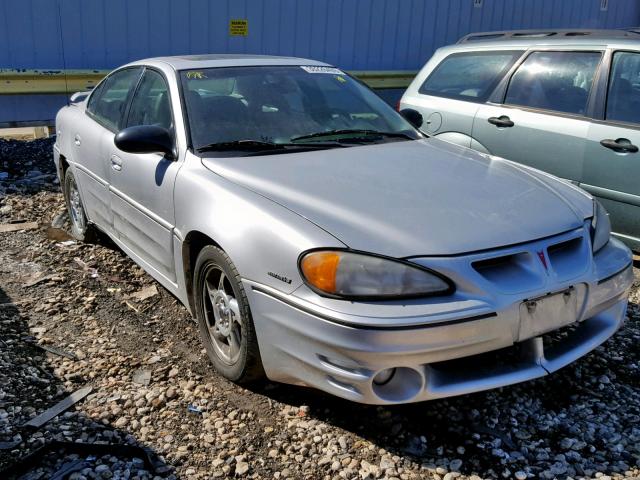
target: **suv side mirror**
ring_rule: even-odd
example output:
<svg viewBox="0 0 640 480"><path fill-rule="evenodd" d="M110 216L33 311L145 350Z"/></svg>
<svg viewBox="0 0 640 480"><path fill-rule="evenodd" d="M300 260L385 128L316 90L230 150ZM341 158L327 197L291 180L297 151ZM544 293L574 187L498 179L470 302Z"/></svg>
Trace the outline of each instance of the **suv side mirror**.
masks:
<svg viewBox="0 0 640 480"><path fill-rule="evenodd" d="M175 160L174 143L171 133L163 127L150 125L140 125L126 128L117 133L114 139L115 146L122 151L130 153L163 153L167 159Z"/></svg>
<svg viewBox="0 0 640 480"><path fill-rule="evenodd" d="M421 114L417 111L409 108L407 108L400 110L400 114L413 126L418 129L422 126L423 122L423 118Z"/></svg>

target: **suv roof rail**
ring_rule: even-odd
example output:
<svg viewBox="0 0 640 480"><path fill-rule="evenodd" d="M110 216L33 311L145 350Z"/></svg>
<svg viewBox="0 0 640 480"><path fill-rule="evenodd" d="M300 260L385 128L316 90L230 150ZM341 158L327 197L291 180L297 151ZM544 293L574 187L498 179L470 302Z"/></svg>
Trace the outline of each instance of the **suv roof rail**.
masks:
<svg viewBox="0 0 640 480"><path fill-rule="evenodd" d="M457 44L478 41L517 39L530 39L556 37L582 37L586 36L611 37L634 37L640 34L640 27L621 30L587 29L553 29L519 30L512 30L481 32L467 34L458 40Z"/></svg>

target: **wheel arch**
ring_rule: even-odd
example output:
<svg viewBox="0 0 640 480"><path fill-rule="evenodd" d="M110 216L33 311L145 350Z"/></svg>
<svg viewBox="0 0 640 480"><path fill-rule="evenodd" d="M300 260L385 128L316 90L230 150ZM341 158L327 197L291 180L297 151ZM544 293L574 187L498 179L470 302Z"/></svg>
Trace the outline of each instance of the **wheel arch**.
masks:
<svg viewBox="0 0 640 480"><path fill-rule="evenodd" d="M189 310L195 315L195 301L193 283L194 270L197 258L203 248L210 245L218 248L224 251L220 244L208 235L198 230L191 230L185 237L182 243L182 250L181 255L184 268L183 267L184 282Z"/></svg>
<svg viewBox="0 0 640 480"><path fill-rule="evenodd" d="M60 155L59 157L58 174L61 184L64 182L64 177L69 167L69 163L65 155L61 154Z"/></svg>

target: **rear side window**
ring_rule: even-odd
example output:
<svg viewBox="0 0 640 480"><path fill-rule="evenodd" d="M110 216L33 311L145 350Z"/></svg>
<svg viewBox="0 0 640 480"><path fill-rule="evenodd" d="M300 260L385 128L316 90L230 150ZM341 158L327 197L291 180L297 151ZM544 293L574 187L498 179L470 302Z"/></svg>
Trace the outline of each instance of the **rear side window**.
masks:
<svg viewBox="0 0 640 480"><path fill-rule="evenodd" d="M601 52L569 52L545 51L531 53L519 67L513 75L508 86L504 103L508 104L581 115L585 114L589 95L597 68L601 58Z"/></svg>
<svg viewBox="0 0 640 480"><path fill-rule="evenodd" d="M521 55L522 51L491 51L489 52L468 52L452 54L444 59L429 76L420 88L419 93L429 95L473 101L485 101L506 72Z"/></svg>
<svg viewBox="0 0 640 480"><path fill-rule="evenodd" d="M98 86L97 85L93 91L92 91L87 104L87 111L93 114L94 112L99 99L101 90L104 85L105 82L101 82Z"/></svg>
<svg viewBox="0 0 640 480"><path fill-rule="evenodd" d="M147 69L133 97L129 111L127 126L151 125L160 126L171 131L173 124L168 87L162 75L154 70Z"/></svg>
<svg viewBox="0 0 640 480"><path fill-rule="evenodd" d="M116 131L122 128L124 111L130 93L136 84L141 72L141 68L129 68L112 73L103 83L99 91L92 95L88 107L89 113L100 123L110 130Z"/></svg>
<svg viewBox="0 0 640 480"><path fill-rule="evenodd" d="M640 123L640 54L629 52L615 52L613 59L608 89L606 112L606 120L634 123Z"/></svg>

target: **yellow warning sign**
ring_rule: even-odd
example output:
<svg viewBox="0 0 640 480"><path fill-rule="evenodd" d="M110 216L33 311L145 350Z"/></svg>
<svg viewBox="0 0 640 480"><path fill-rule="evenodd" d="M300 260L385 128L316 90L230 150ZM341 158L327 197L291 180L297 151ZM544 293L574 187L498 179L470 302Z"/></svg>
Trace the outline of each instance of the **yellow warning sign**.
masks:
<svg viewBox="0 0 640 480"><path fill-rule="evenodd" d="M229 22L229 36L248 36L248 19L231 19Z"/></svg>

